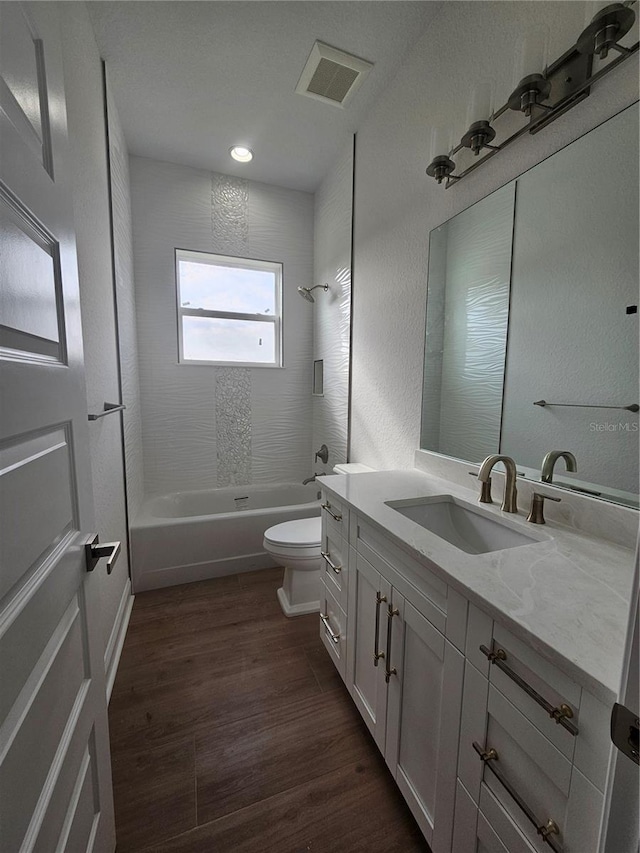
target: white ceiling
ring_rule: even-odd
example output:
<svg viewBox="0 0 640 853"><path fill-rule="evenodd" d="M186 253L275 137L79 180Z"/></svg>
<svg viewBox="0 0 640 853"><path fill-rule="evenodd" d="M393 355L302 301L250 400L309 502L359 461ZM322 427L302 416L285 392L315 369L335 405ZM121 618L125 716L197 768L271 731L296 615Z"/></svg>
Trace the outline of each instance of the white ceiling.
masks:
<svg viewBox="0 0 640 853"><path fill-rule="evenodd" d="M230 0L143 2L88 2L98 45L108 65L110 83L131 153L302 190L314 191L348 139L438 9L438 2L393 0L277 0ZM294 93L298 79L316 38L375 63L373 70L344 110ZM236 164L227 153L232 144L245 144L255 151L254 161L245 165Z"/></svg>

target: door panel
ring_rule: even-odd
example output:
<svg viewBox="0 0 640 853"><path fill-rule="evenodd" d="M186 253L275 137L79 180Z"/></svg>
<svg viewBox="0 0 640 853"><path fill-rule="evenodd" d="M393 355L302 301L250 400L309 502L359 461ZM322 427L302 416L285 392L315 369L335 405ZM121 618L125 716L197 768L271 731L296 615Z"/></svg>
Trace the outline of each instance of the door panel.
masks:
<svg viewBox="0 0 640 853"><path fill-rule="evenodd" d="M10 3L2 11L2 34L0 44L0 107L19 135L23 149L29 150L48 172L52 175L51 138L49 124L49 90L47 84L44 45L36 23L25 3Z"/></svg>
<svg viewBox="0 0 640 853"><path fill-rule="evenodd" d="M0 254L3 259L3 286L0 295L0 315L2 319L0 330L0 344L6 347L60 360L60 337L58 307L58 295L60 288L58 249L55 239L33 220L23 208L5 192L0 193Z"/></svg>
<svg viewBox="0 0 640 853"><path fill-rule="evenodd" d="M464 659L461 653L420 613L407 601L402 602L394 589L393 605L399 612L394 625L393 646L400 658L393 654L393 665L398 669L398 677L392 676L389 685L386 758L399 786L434 853L447 853L451 848L455 794L457 753L462 691Z"/></svg>
<svg viewBox="0 0 640 853"><path fill-rule="evenodd" d="M103 660L94 630L99 604L94 576L87 573L83 546L94 527L77 275L57 4L1 3L0 12L0 247L2 254L0 352L1 383L0 444L0 673L0 817L3 851L113 851L115 843Z"/></svg>
<svg viewBox="0 0 640 853"><path fill-rule="evenodd" d="M386 634L386 611L384 602L377 605L378 593L389 602L391 598L391 588L388 583L360 554L350 567L347 657L347 685L356 704L382 752L384 748L387 698L385 679L385 659L380 657L377 667L374 662L374 652L376 648L384 653ZM379 606L379 628L376 642L376 610Z"/></svg>
<svg viewBox="0 0 640 853"><path fill-rule="evenodd" d="M397 771L403 774L406 783L415 791L425 812L433 823L436 789L436 779L440 733L442 695L444 668L444 637L437 631L407 602L405 612L405 624L402 701L397 742Z"/></svg>
<svg viewBox="0 0 640 853"><path fill-rule="evenodd" d="M5 503L0 521L0 536L3 542L2 555L3 570L0 579L0 598L28 574L35 572L71 531L78 530L78 521L72 496L73 476L71 465L73 450L69 443L70 423L36 436L21 436L0 447L0 481L3 493L12 499Z"/></svg>

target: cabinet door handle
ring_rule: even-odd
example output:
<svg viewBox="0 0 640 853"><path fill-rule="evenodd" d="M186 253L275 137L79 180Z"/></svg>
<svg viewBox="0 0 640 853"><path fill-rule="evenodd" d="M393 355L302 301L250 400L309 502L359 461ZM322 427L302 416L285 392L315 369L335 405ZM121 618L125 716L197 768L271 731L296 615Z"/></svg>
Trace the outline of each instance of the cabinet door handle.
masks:
<svg viewBox="0 0 640 853"><path fill-rule="evenodd" d="M545 824L539 820L523 799L495 766L499 758L498 754L495 749L483 750L478 743L473 742L473 747L483 763L492 773L523 812L527 819L531 822L542 839L557 853L562 853L562 847L552 836L560 835L560 829L554 820L548 819Z"/></svg>
<svg viewBox="0 0 640 853"><path fill-rule="evenodd" d="M332 561L328 552L321 551L321 556L327 564L336 574L340 574L342 570L342 566L337 565Z"/></svg>
<svg viewBox="0 0 640 853"><path fill-rule="evenodd" d="M331 506L328 501L326 503L322 504L322 508L330 514L337 522L342 520L342 514L337 514L333 512Z"/></svg>
<svg viewBox="0 0 640 853"><path fill-rule="evenodd" d="M569 720L574 716L572 708L564 703L555 707L542 696L513 670L506 662L507 658L506 652L500 648L490 651L485 645L480 645L479 649L488 659L490 663L495 665L512 680L538 704L543 708L556 723L564 727L574 737L579 734L579 728Z"/></svg>
<svg viewBox="0 0 640 853"><path fill-rule="evenodd" d="M327 615L320 613L320 618L324 626L326 631L329 635L333 643L338 644L340 640L340 635L335 633L332 629Z"/></svg>
<svg viewBox="0 0 640 853"><path fill-rule="evenodd" d="M378 644L380 621L380 606L382 603L387 601L387 597L383 595L382 596L379 590L376 594L376 606L375 629L374 652L374 666L378 666L378 660L385 657L384 652L379 652L379 642Z"/></svg>
<svg viewBox="0 0 640 853"><path fill-rule="evenodd" d="M392 621L393 617L399 614L399 610L389 605L387 616L388 616L387 629L386 656L387 668L385 672L385 682L389 683L391 675L397 675L397 670L394 666L392 669L389 665L391 661Z"/></svg>

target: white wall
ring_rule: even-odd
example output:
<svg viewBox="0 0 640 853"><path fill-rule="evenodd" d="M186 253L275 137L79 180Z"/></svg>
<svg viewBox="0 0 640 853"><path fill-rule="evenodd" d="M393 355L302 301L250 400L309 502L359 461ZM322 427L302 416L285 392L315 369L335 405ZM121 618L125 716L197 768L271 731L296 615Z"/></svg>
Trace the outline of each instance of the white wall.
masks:
<svg viewBox="0 0 640 853"><path fill-rule="evenodd" d="M637 99L637 63L633 59L594 87L591 96L537 135L523 137L453 188L445 190L424 174L428 162L430 128L437 125L452 126L460 133L464 123L469 90L475 79L497 74L501 102L511 84L514 46L519 36L541 20L551 23L550 57L556 58L571 44L584 25L584 4L577 2L446 2L358 132L355 171L353 313L352 459L378 467L410 467L419 441L429 231Z"/></svg>
<svg viewBox="0 0 640 853"><path fill-rule="evenodd" d="M324 397L313 397L313 435L311 463L313 471L331 473L334 465L347 460L347 435L348 413L351 303L351 245L353 166L353 140L350 140L316 192L314 210L314 285L329 283L329 292L315 291L316 305L308 307L313 312L314 359L322 359L324 363ZM329 448L329 459L325 466L320 460L314 461L313 455L324 442Z"/></svg>
<svg viewBox="0 0 640 853"><path fill-rule="evenodd" d="M150 494L179 490L215 488L232 484L299 481L308 476L311 409L312 312L295 288L312 284L313 240L313 195L139 157L131 157L130 162L142 420L145 491ZM254 368L178 365L174 248L187 249L283 262L284 268L284 368Z"/></svg>
<svg viewBox="0 0 640 853"><path fill-rule="evenodd" d="M119 390L109 216L106 147L101 62L84 2L60 5L68 122L73 168L73 191L84 346L88 412L101 412L105 401L119 401ZM123 615L129 596L128 560L120 415L115 415L89 423L92 475L97 531L102 542L118 540L122 543L122 553L109 577L104 570L100 573L100 623L96 631L101 637L108 676L113 675L119 627L118 617Z"/></svg>

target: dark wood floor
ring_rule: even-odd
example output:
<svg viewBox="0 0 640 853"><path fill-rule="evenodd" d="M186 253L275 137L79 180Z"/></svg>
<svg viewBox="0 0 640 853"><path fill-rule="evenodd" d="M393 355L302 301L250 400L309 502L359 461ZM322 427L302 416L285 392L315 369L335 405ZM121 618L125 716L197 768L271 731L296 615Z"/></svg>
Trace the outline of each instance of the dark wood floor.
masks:
<svg viewBox="0 0 640 853"><path fill-rule="evenodd" d="M318 636L317 615L286 619L274 596L283 573L276 568L137 595L110 705L110 723L118 853L308 853L425 853L429 850Z"/></svg>

